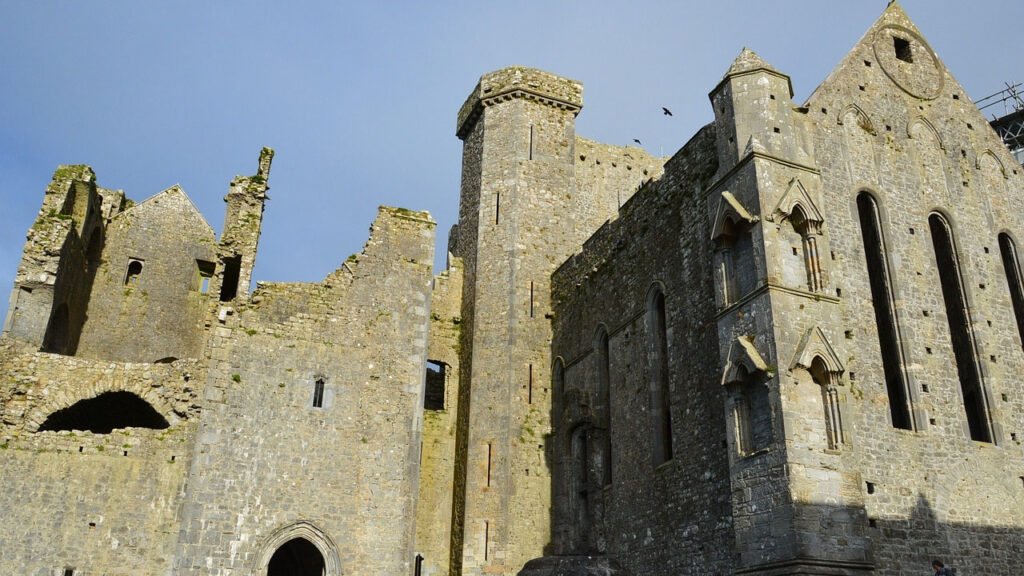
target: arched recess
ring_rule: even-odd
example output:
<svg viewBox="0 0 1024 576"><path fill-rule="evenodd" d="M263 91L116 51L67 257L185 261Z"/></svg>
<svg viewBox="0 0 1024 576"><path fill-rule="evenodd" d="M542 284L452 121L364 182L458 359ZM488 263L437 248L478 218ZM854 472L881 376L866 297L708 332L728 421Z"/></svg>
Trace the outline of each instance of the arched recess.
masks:
<svg viewBox="0 0 1024 576"><path fill-rule="evenodd" d="M573 552L582 553L589 551L591 527L591 484L590 480L592 463L591 458L591 437L592 428L587 424L581 424L573 429L569 437L569 464L570 468L568 478L569 483L571 516L573 520Z"/></svg>
<svg viewBox="0 0 1024 576"><path fill-rule="evenodd" d="M837 125L847 125L852 124L859 127L871 135L875 135L876 131L868 115L856 104L850 104L844 108L842 112L837 116Z"/></svg>
<svg viewBox="0 0 1024 576"><path fill-rule="evenodd" d="M318 561L322 559L322 576L340 576L342 572L336 544L326 533L308 521L300 521L279 528L267 537L262 544L261 551L253 570L253 575L264 576L319 576L300 571L296 572L281 571L288 567L296 567L305 569L311 566L318 567ZM304 554L296 561L300 562L297 566L293 557L290 564L286 555L292 553ZM275 558L281 549L285 550L285 558ZM271 568L275 568L275 572L270 572ZM314 553L319 554L319 558L315 557ZM307 556L314 556L311 560ZM301 564L305 560L306 564Z"/></svg>
<svg viewBox="0 0 1024 576"><path fill-rule="evenodd" d="M806 287L809 291L818 292L824 288L824 275L819 254L819 238L822 234L823 217L807 190L798 178L794 177L772 213L772 218L786 236L793 235L799 238ZM790 267L786 267L783 277L792 275L786 273ZM792 231L783 229L787 223ZM794 246L794 257L797 252Z"/></svg>
<svg viewBox="0 0 1024 576"><path fill-rule="evenodd" d="M673 431L671 407L667 313L664 292L661 284L656 284L648 291L646 310L646 321L648 336L648 345L650 384L650 402L652 433L653 461L655 467L673 458Z"/></svg>
<svg viewBox="0 0 1024 576"><path fill-rule="evenodd" d="M723 372L722 384L727 387L729 400L727 419L729 423L735 453L741 456L750 456L768 450L774 438L774 427L768 385L773 375L771 369L756 349L752 340L746 336L739 336L731 343L727 363Z"/></svg>
<svg viewBox="0 0 1024 576"><path fill-rule="evenodd" d="M919 116L908 124L907 132L917 155L918 167L921 172L921 192L926 197L936 199L945 199L956 200L950 196L946 178L945 165L945 148L939 134L928 120Z"/></svg>
<svg viewBox="0 0 1024 576"><path fill-rule="evenodd" d="M133 428L165 429L170 426L166 419L147 402L131 392L118 391L102 393L95 397L78 401L70 406L51 413L39 427L38 432L49 431L78 430L102 434L107 434L115 429Z"/></svg>
<svg viewBox="0 0 1024 576"><path fill-rule="evenodd" d="M603 487L612 484L612 454L611 431L610 353L610 347L608 330L604 325L600 325L595 333L593 347L596 353L597 369L597 376L595 400L597 404L596 408L600 438L598 443L600 451L600 467Z"/></svg>
<svg viewBox="0 0 1024 576"><path fill-rule="evenodd" d="M846 441L838 388L841 384L841 376L844 371L843 364L823 331L817 326L806 332L798 348L797 353L792 365L792 369L803 369L809 374L813 382L820 387L822 402L827 448L831 450L839 450Z"/></svg>
<svg viewBox="0 0 1024 576"><path fill-rule="evenodd" d="M753 288L756 282L756 275L751 227L760 220L751 214L734 195L727 191L723 191L720 196L712 227L711 239L715 246L715 262L718 278L720 305L724 307L733 304Z"/></svg>
<svg viewBox="0 0 1024 576"><path fill-rule="evenodd" d="M997 172L1003 179L1007 179L1008 177L1007 171L1004 165L992 150L987 149L978 155L976 162L976 168L984 171L993 170Z"/></svg>

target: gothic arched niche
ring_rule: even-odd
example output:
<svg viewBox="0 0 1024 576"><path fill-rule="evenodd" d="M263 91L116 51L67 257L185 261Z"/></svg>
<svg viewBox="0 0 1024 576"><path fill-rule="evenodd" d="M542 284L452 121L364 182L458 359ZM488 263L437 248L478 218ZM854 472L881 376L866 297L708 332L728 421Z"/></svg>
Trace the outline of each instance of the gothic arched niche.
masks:
<svg viewBox="0 0 1024 576"><path fill-rule="evenodd" d="M169 427L168 421L147 402L131 392L118 391L103 393L93 398L82 400L68 407L51 413L40 426L38 431L82 430L100 434L107 434L116 429L133 427L155 429L165 429Z"/></svg>
<svg viewBox="0 0 1024 576"><path fill-rule="evenodd" d="M267 576L324 576L326 567L324 557L320 551L314 544L302 537L296 537L286 542L276 549L267 566Z"/></svg>

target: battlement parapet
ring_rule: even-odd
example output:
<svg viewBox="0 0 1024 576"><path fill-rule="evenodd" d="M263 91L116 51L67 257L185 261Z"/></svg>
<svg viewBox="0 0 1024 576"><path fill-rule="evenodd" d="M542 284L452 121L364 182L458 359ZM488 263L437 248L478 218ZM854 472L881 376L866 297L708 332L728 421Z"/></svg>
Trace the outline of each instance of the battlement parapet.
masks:
<svg viewBox="0 0 1024 576"><path fill-rule="evenodd" d="M483 75L461 108L458 114L456 135L462 139L469 131L484 108L499 102L519 98L524 98L578 114L583 104L583 86L580 82L532 68L515 66L505 68Z"/></svg>

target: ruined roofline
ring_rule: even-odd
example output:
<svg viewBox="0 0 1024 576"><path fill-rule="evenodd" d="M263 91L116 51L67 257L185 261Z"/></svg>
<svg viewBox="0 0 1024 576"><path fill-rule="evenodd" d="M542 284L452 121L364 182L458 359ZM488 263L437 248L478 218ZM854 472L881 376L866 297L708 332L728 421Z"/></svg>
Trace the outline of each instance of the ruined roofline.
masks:
<svg viewBox="0 0 1024 576"><path fill-rule="evenodd" d="M215 237L216 233L189 195L178 183L173 185L150 196L139 202L135 203L131 206L114 215L112 219L115 219L153 201L159 197L166 195L174 191L180 192L182 196L186 199L194 212L200 219L210 232ZM130 199L126 197L126 200L130 201Z"/></svg>
<svg viewBox="0 0 1024 576"><path fill-rule="evenodd" d="M794 93L791 78L766 62L751 49L744 47L725 73L720 81L708 94L709 99L713 100L714 95L719 92L726 83L733 78L760 73L766 73L784 79L787 83L790 99Z"/></svg>
<svg viewBox="0 0 1024 576"><path fill-rule="evenodd" d="M456 135L461 139L466 136L485 107L516 98L525 98L542 104L570 111L576 116L583 107L582 91L583 87L581 82L533 68L518 66L511 66L483 75L459 110L457 118Z"/></svg>

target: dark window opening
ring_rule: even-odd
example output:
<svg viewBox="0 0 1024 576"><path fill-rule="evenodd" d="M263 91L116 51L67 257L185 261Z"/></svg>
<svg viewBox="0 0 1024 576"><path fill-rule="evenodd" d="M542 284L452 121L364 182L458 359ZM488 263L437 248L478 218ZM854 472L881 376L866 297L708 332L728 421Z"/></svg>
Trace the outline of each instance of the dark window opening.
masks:
<svg viewBox="0 0 1024 576"><path fill-rule="evenodd" d="M486 486L491 486L492 459L492 444L488 442L487 447L487 451L486 474Z"/></svg>
<svg viewBox="0 0 1024 576"><path fill-rule="evenodd" d="M1024 288L1015 244L1008 234L1002 233L998 239L1005 272L1019 334L1024 345Z"/></svg>
<svg viewBox="0 0 1024 576"><path fill-rule="evenodd" d="M484 525L484 559L486 562L489 558L489 522L485 520Z"/></svg>
<svg viewBox="0 0 1024 576"><path fill-rule="evenodd" d="M528 373L527 396L528 404L532 404L533 396L533 368L532 364L528 364Z"/></svg>
<svg viewBox="0 0 1024 576"><path fill-rule="evenodd" d="M422 576L422 566L424 558L421 554L416 554L415 559L414 576Z"/></svg>
<svg viewBox="0 0 1024 576"><path fill-rule="evenodd" d="M109 434L113 429L132 428L165 429L169 427L168 421L147 402L133 393L120 391L103 393L93 398L79 401L71 406L50 414L40 427L38 431L67 431L74 430L87 431L99 434Z"/></svg>
<svg viewBox="0 0 1024 576"><path fill-rule="evenodd" d="M992 442L990 427L979 367L975 352L973 332L967 310L967 303L963 287L958 258L951 230L946 220L938 214L932 214L928 219L935 251L936 261L956 364L971 438L983 442Z"/></svg>
<svg viewBox="0 0 1024 576"><path fill-rule="evenodd" d="M240 276L241 256L234 256L223 259L224 264L223 277L219 299L223 302L233 301L237 295Z"/></svg>
<svg viewBox="0 0 1024 576"><path fill-rule="evenodd" d="M612 484L612 459L610 425L611 420L610 391L610 357L609 338L607 332L602 328L598 335L598 401L602 403L600 410L600 420L603 431L601 444L602 452L602 486L608 486Z"/></svg>
<svg viewBox="0 0 1024 576"><path fill-rule="evenodd" d="M913 63L913 54L910 41L899 37L894 36L893 39L895 55L897 59L909 63Z"/></svg>
<svg viewBox="0 0 1024 576"><path fill-rule="evenodd" d="M434 360L427 360L424 402L424 409L429 410L445 410L445 394L447 370L447 364Z"/></svg>
<svg viewBox="0 0 1024 576"><path fill-rule="evenodd" d="M571 437L571 488L572 507L577 533L577 548L582 549L586 547L589 539L590 525L589 502L589 474L590 468L589 455L590 445L587 428L581 426L574 431Z"/></svg>
<svg viewBox="0 0 1024 576"><path fill-rule="evenodd" d="M496 193L495 198L496 198L495 205L495 224L499 224L500 220L500 193Z"/></svg>
<svg viewBox="0 0 1024 576"><path fill-rule="evenodd" d="M203 294L207 294L209 291L210 282L215 272L215 264L212 262L201 260L196 260L198 279L197 291Z"/></svg>
<svg viewBox="0 0 1024 576"><path fill-rule="evenodd" d="M312 404L313 408L323 408L325 381L322 377L315 380Z"/></svg>
<svg viewBox="0 0 1024 576"><path fill-rule="evenodd" d="M873 197L865 192L857 197L857 203L876 324L878 328L879 343L893 428L912 429L912 420L901 353L901 343L888 267L888 257L880 222L878 208Z"/></svg>
<svg viewBox="0 0 1024 576"><path fill-rule="evenodd" d="M299 537L287 542L276 550L268 563L267 576L323 576L325 569L325 560L317 547L306 539Z"/></svg>
<svg viewBox="0 0 1024 576"><path fill-rule="evenodd" d="M534 138L534 127L531 123L530 129L529 140L529 160L533 160Z"/></svg>
<svg viewBox="0 0 1024 576"><path fill-rule="evenodd" d="M650 301L648 313L653 340L652 353L652 364L651 403L654 432L654 465L659 465L673 458L671 413L670 406L668 354L666 312L664 295L658 290Z"/></svg>
<svg viewBox="0 0 1024 576"><path fill-rule="evenodd" d="M130 259L126 272L124 283L126 285L133 285L137 284L138 277L141 275L143 268L143 261L136 259Z"/></svg>

